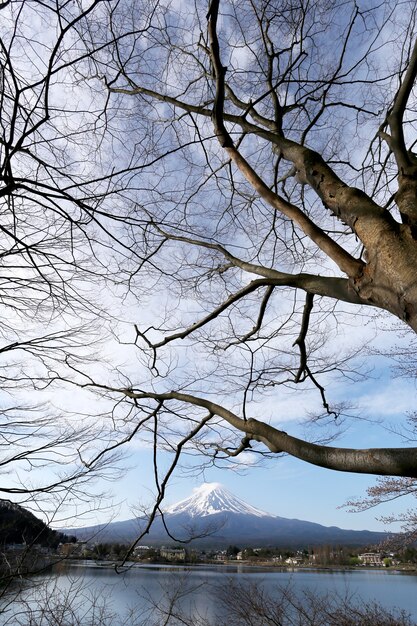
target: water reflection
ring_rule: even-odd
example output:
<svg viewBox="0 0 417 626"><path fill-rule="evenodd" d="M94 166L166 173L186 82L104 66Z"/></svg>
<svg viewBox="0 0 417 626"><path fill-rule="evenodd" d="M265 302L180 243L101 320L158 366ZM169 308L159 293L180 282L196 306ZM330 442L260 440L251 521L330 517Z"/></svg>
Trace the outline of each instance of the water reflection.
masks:
<svg viewBox="0 0 417 626"><path fill-rule="evenodd" d="M277 588L290 589L299 594L307 592L316 598L329 593L334 597L350 597L356 599L358 603L376 600L388 609L395 606L406 610L417 621L417 576L384 570L356 570L352 571L318 570L301 570L291 571L272 568L248 567L241 564L234 566L205 565L197 566L160 565L128 563L124 573L116 574L114 564L100 565L91 561L57 564L51 574L36 577L36 586L33 578L28 588L22 592L20 599L14 598L12 602L0 616L0 624L6 626L30 625L39 626L36 616L33 622L16 621L16 612L23 614L24 606L35 612L35 604L55 610L54 597L64 601L68 606L74 602L74 612L80 615L84 621L73 622L82 625L90 623L91 611L112 614L111 626L142 624L159 624L151 619L157 607L164 613L174 615L178 608L185 612L194 623L222 619L220 602L221 592L231 584L242 583L249 589L251 585L261 586L265 593L277 595ZM176 624L173 617L169 624Z"/></svg>

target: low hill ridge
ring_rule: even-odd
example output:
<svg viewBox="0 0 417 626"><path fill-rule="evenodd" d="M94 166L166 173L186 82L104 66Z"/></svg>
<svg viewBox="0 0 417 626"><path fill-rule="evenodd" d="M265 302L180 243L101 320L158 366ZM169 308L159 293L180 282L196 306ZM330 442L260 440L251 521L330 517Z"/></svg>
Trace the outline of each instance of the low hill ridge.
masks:
<svg viewBox="0 0 417 626"><path fill-rule="evenodd" d="M70 540L65 534L51 529L41 520L25 508L8 500L0 500L0 545L4 546L12 544L26 544L29 546L33 544L37 544L45 547L56 548L58 544Z"/></svg>

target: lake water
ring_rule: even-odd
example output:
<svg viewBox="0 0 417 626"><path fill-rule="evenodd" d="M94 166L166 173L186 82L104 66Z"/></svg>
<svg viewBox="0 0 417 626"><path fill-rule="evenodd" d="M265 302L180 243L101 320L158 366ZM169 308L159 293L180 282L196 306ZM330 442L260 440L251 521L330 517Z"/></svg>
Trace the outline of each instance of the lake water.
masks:
<svg viewBox="0 0 417 626"><path fill-rule="evenodd" d="M97 615L106 603L113 616L110 622L112 626L130 626L134 621L128 616L129 610L141 624L148 623L147 616L155 616L154 604L166 609L175 597L177 602L186 613L208 619L219 617L219 590L226 589L230 582L246 585L261 585L266 592L276 594L279 588L292 588L296 594L310 593L317 597L327 593L334 597L349 597L359 605L374 601L389 609L395 607L406 610L417 624L417 576L389 570L366 570L362 569L342 571L330 570L289 570L249 567L243 565L229 566L186 566L135 565L120 576L112 569L89 562L75 564L65 563L58 567L52 575L36 577L37 587L33 588L33 582L23 593L20 600L14 597L6 608L3 601L3 611L0 615L0 625L50 624L45 617L36 617L36 610L49 608L51 612L58 610L55 606L66 604L80 616L80 626L91 623L92 611ZM23 615L29 608L33 615L32 621L24 621Z"/></svg>

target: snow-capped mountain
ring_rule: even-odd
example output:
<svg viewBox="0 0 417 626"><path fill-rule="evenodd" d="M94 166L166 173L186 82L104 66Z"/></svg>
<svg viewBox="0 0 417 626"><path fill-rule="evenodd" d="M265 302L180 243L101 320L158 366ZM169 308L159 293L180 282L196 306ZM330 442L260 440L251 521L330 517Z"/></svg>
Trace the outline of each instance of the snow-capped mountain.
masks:
<svg viewBox="0 0 417 626"><path fill-rule="evenodd" d="M236 513L249 515L253 515L259 517L269 517L269 514L254 507L246 503L232 494L219 483L206 483L193 490L193 494L188 498L181 501L166 508L165 513L171 515L185 513L192 517L204 517L221 513Z"/></svg>
<svg viewBox="0 0 417 626"><path fill-rule="evenodd" d="M220 548L233 544L242 547L251 546L310 547L324 544L361 546L377 544L388 537L385 533L345 530L335 527L329 527L306 521L284 518L266 513L241 500L217 483L209 483L195 489L190 497L168 507L164 510L164 524L160 516L156 518L149 533L140 540L142 544L155 545L172 544L173 540L184 541L207 548ZM137 539L147 520L140 518L105 525L69 531L80 539L98 541L129 542ZM166 533L165 525L169 530L170 536Z"/></svg>

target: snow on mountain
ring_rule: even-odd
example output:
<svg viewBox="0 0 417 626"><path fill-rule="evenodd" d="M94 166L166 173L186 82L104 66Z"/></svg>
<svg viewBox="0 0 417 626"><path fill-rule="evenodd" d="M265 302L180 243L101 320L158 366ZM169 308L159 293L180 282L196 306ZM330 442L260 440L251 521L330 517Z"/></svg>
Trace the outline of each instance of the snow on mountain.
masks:
<svg viewBox="0 0 417 626"><path fill-rule="evenodd" d="M226 489L219 483L206 483L201 486L193 490L193 493L190 497L172 505L165 510L165 513L172 514L186 513L192 517L203 517L224 512L230 512L255 516L260 517L275 517L250 505L241 500Z"/></svg>

